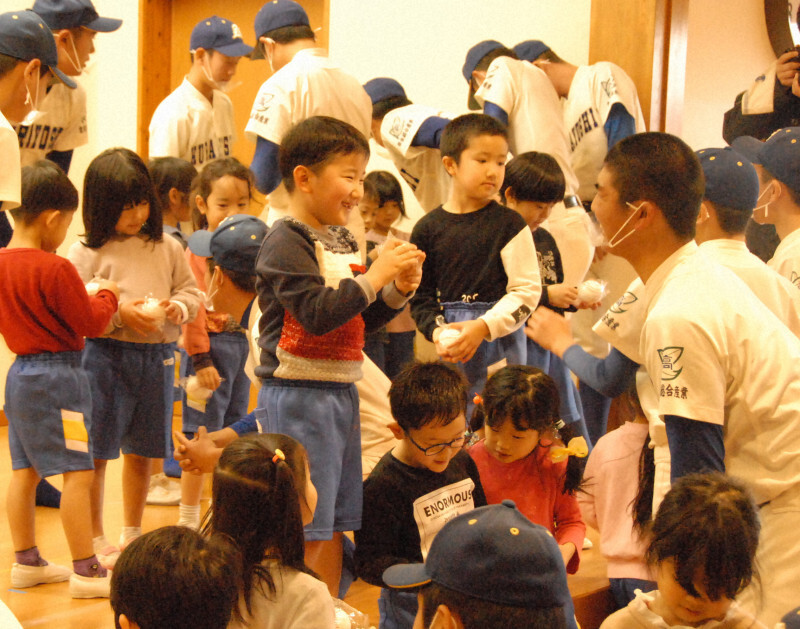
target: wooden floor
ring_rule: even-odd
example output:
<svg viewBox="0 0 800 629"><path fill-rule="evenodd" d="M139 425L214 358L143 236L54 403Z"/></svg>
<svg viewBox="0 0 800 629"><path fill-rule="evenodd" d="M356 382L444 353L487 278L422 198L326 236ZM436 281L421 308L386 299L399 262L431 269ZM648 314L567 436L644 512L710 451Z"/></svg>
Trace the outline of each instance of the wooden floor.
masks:
<svg viewBox="0 0 800 629"><path fill-rule="evenodd" d="M18 618L24 628L108 629L114 626L110 605L106 599L74 600L70 598L67 583L43 585L23 590L11 589L10 572L13 559L13 549L8 531L4 490L0 490L2 501L0 507L0 598ZM596 547L597 535L591 530L589 535L595 542L595 548L584 553L580 571L567 579L575 601L576 613L583 629L595 629L609 612L610 599L605 571L605 564ZM71 566L71 561L62 529L58 510L37 507L37 542L43 556L50 562ZM117 538L122 522L121 473L121 460L110 462L107 469L107 481L105 497L105 529L110 540ZM351 588L346 601L351 605L369 615L373 624L378 625L377 597L379 589L358 580ZM178 518L177 507L146 506L142 530L148 531L164 525L176 524ZM0 427L0 487L7 487L11 468L8 450L7 427ZM52 484L59 485L60 477L55 477Z"/></svg>

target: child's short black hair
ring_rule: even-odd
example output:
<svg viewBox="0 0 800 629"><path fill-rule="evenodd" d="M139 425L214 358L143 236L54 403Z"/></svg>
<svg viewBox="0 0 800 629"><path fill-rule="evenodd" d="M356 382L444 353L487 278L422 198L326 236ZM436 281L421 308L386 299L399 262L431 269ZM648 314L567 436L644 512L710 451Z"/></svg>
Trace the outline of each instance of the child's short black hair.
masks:
<svg viewBox="0 0 800 629"><path fill-rule="evenodd" d="M482 629L486 627L535 627L545 629L566 629L566 616L562 607L541 608L529 607L522 607L500 604L466 595L433 582L420 589L424 626L430 626L439 605L444 605L459 618L464 629Z"/></svg>
<svg viewBox="0 0 800 629"><path fill-rule="evenodd" d="M163 212L169 209L169 191L174 188L187 196L190 192L193 180L198 175L195 167L188 161L175 157L168 156L155 158L149 161L148 166L155 190Z"/></svg>
<svg viewBox="0 0 800 629"><path fill-rule="evenodd" d="M370 195L378 201L378 208L382 207L388 202L394 201L399 207L401 215L406 217L406 214L402 189L400 183L394 175L386 171L372 171L366 175L364 183L365 195L367 195L367 186L370 185Z"/></svg>
<svg viewBox="0 0 800 629"><path fill-rule="evenodd" d="M255 293L256 276L255 272L251 274L220 267L219 268L220 272L224 274L239 290L250 293ZM213 274L217 266L212 255L205 259L209 274Z"/></svg>
<svg viewBox="0 0 800 629"><path fill-rule="evenodd" d="M760 529L758 509L748 489L741 482L718 472L687 475L675 481L659 507L651 531L651 541L646 553L646 559L652 566L668 559L674 560L675 580L692 596L700 596L693 584L701 574L705 593L713 602L723 597L733 599L756 577L755 556Z"/></svg>
<svg viewBox="0 0 800 629"><path fill-rule="evenodd" d="M745 211L733 208L711 201L707 198L703 200L715 210L719 226L726 234L735 235L743 234L753 211Z"/></svg>
<svg viewBox="0 0 800 629"><path fill-rule="evenodd" d="M454 368L440 362L412 362L402 369L393 381L389 391L390 408L393 417L403 430L418 429L428 424L446 425L453 421L459 414L465 413L467 404L468 383L462 374Z"/></svg>
<svg viewBox="0 0 800 629"><path fill-rule="evenodd" d="M279 166L283 183L289 193L293 192L295 187L294 178L294 168L302 165L317 173L329 162L337 156L358 153L368 157L370 153L368 141L355 127L343 121L328 116L314 116L295 125L281 141L279 153Z"/></svg>
<svg viewBox="0 0 800 629"><path fill-rule="evenodd" d="M0 53L0 78L11 72L18 64L23 63L20 59L3 54Z"/></svg>
<svg viewBox="0 0 800 629"><path fill-rule="evenodd" d="M48 210L75 211L79 203L78 192L63 170L54 162L47 160L41 160L22 169L21 205L9 211L16 222L17 221L27 224L31 223L43 212Z"/></svg>
<svg viewBox="0 0 800 629"><path fill-rule="evenodd" d="M222 535L201 536L197 531L181 526L168 526L151 531L134 540L121 554L112 573L110 602L115 618L115 626L119 629L119 616L123 614L142 629L224 629L230 621L232 612L238 601L241 585L241 557L235 546Z"/></svg>
<svg viewBox="0 0 800 629"><path fill-rule="evenodd" d="M478 63L474 69L476 71L486 71L494 60L500 57L509 57L513 59L518 59L518 55L511 49L504 47L498 47L488 52Z"/></svg>
<svg viewBox="0 0 800 629"><path fill-rule="evenodd" d="M457 116L445 126L441 136L440 149L442 157L450 157L459 164L461 153L466 149L473 138L483 135L494 136L500 136L508 140L507 126L493 117L480 113Z"/></svg>
<svg viewBox="0 0 800 629"><path fill-rule="evenodd" d="M382 120L386 114L395 109L413 104L406 96L390 96L373 104L372 113L373 120Z"/></svg>
<svg viewBox="0 0 800 629"><path fill-rule="evenodd" d="M263 34L259 37L267 37L279 44L288 44L297 40L306 39L316 40L315 34L309 25L301 24L296 24L274 29Z"/></svg>
<svg viewBox="0 0 800 629"><path fill-rule="evenodd" d="M563 200L566 188L565 178L563 172L555 158L549 154L532 151L515 156L506 166L504 180L500 190L501 196L505 199L506 192L510 187L516 200L547 203L553 203Z"/></svg>

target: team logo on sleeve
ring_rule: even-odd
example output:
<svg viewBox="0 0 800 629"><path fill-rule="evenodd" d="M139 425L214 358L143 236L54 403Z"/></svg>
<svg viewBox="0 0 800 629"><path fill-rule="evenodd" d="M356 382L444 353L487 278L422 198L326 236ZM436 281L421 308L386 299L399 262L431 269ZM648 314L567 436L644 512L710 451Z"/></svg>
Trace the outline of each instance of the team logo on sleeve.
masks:
<svg viewBox="0 0 800 629"><path fill-rule="evenodd" d="M626 291L609 309L612 313L621 314L630 309L626 306L630 306L638 301L638 297L632 292Z"/></svg>
<svg viewBox="0 0 800 629"><path fill-rule="evenodd" d="M609 77L606 81L601 81L601 86L603 90L606 94L608 98L610 98L617 93L616 85L613 77Z"/></svg>
<svg viewBox="0 0 800 629"><path fill-rule="evenodd" d="M274 94L268 93L258 95L254 108L258 111L261 112L265 111L269 108L270 104L274 97Z"/></svg>
<svg viewBox="0 0 800 629"><path fill-rule="evenodd" d="M800 274L792 270L790 280L793 285L798 288L800 288Z"/></svg>
<svg viewBox="0 0 800 629"><path fill-rule="evenodd" d="M683 368L678 365L684 351L683 347L672 346L657 350L660 358L662 368L661 381L668 381L675 380L681 373Z"/></svg>

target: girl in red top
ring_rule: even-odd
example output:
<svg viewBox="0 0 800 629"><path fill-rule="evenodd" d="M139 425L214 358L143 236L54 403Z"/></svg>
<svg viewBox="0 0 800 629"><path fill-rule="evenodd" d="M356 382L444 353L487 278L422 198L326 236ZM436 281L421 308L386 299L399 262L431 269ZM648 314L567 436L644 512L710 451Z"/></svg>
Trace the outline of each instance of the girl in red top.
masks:
<svg viewBox="0 0 800 629"><path fill-rule="evenodd" d="M506 499L514 500L519 510L532 521L547 528L556 538L569 574L577 571L586 528L574 493L581 483L582 466L576 457L585 457L588 451L584 438L576 437L572 428L558 418L559 400L557 386L552 378L537 368L524 365L513 365L499 370L488 380L481 399L477 395L473 423L484 426L484 439L470 448L469 453L477 465L488 503L494 504Z"/></svg>

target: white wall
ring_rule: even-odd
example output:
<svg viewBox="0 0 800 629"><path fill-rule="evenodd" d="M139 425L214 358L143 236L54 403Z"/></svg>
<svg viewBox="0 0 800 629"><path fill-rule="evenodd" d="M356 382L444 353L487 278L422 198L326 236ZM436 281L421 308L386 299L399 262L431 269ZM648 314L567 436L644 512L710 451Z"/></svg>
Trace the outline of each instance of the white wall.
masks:
<svg viewBox="0 0 800 629"><path fill-rule="evenodd" d="M577 64L587 63L591 0L441 0L330 0L330 56L340 65L363 82L379 76L393 77L400 82L413 102L433 106L456 115L465 113L468 89L461 70L468 49L483 39L495 39L510 47L528 39L542 39L564 59ZM368 170L390 170L403 184L407 210L413 219L423 214L411 192L383 151L372 142L373 154ZM411 222L406 222L404 229L409 229Z"/></svg>
<svg viewBox="0 0 800 629"><path fill-rule="evenodd" d="M753 80L765 70L775 57L770 45L766 29L763 0L704 0L689 2L689 22L684 113L681 137L696 150L707 147L721 147L726 145L722 137L723 113L732 107L736 95L749 87Z"/></svg>

